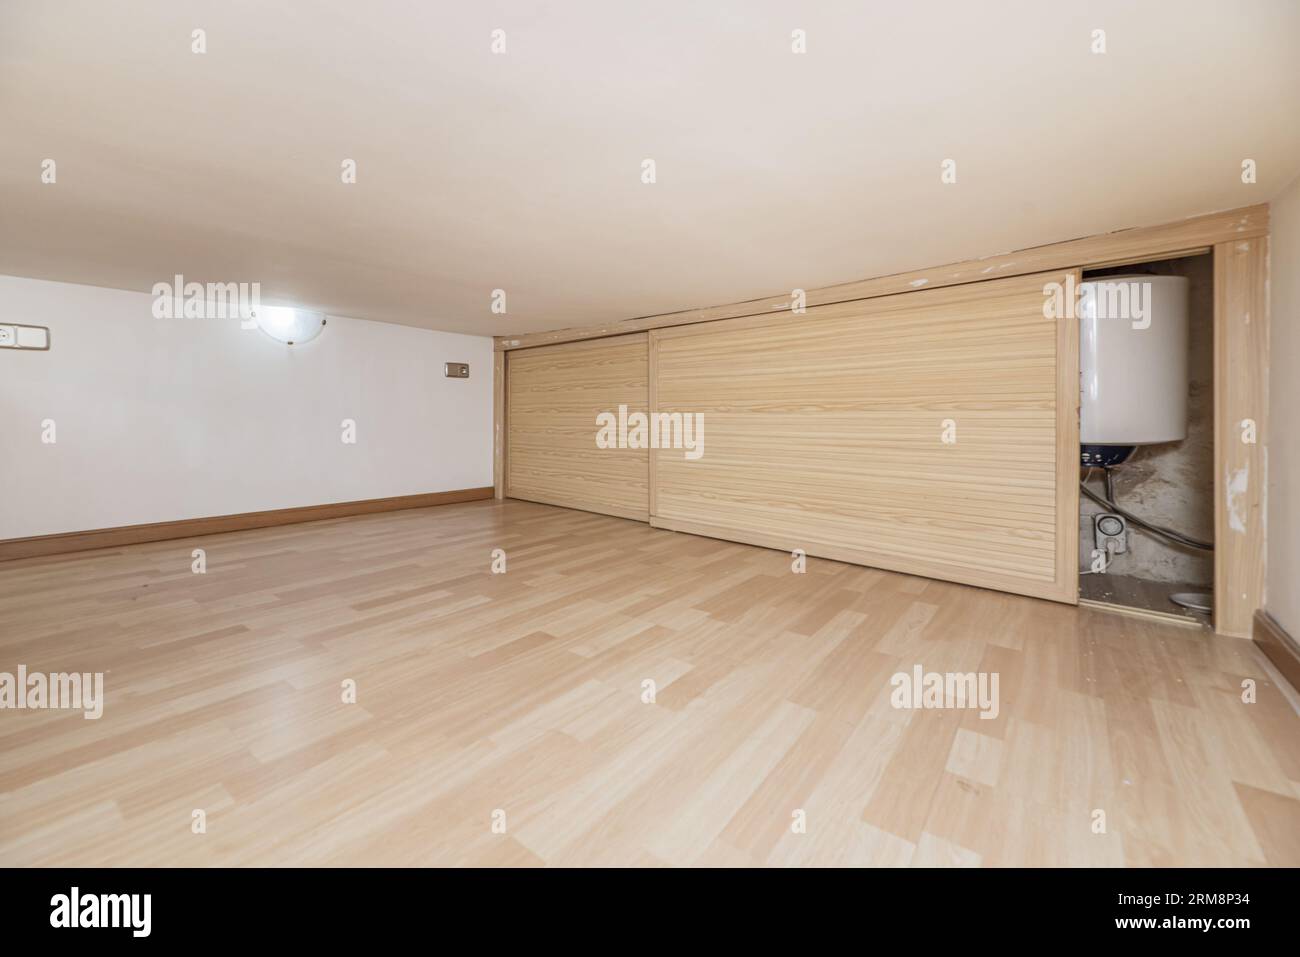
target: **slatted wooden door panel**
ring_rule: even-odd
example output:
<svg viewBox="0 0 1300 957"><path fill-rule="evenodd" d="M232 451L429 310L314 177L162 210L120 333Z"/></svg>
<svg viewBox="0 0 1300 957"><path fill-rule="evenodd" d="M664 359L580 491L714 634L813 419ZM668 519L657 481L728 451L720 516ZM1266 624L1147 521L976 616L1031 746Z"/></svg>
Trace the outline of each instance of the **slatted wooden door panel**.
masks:
<svg viewBox="0 0 1300 957"><path fill-rule="evenodd" d="M507 496L514 498L574 508L646 521L648 517L648 457L645 449L597 448L597 415L602 412L618 413L620 404L628 407L628 414L647 410L648 337L645 333L509 352L506 372L507 408Z"/></svg>
<svg viewBox="0 0 1300 957"><path fill-rule="evenodd" d="M660 449L652 453L652 525L724 538L1067 602L1077 601L1078 354L1076 321L1044 319L1044 284L1065 281L1066 274L1056 272L814 308L803 314L742 318L651 332L651 407L658 412L703 413L703 455L692 461L680 450Z"/></svg>

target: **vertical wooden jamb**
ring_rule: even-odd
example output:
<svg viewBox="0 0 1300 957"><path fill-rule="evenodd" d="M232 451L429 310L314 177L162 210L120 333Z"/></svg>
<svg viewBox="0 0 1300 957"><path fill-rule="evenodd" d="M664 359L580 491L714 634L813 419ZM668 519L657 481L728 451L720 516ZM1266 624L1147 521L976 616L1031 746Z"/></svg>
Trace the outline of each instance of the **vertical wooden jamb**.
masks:
<svg viewBox="0 0 1300 957"><path fill-rule="evenodd" d="M493 462L494 496L497 500L505 499L507 492L506 470L507 466L507 436L506 432L507 416L506 366L507 352L499 350L494 352L493 373Z"/></svg>
<svg viewBox="0 0 1300 957"><path fill-rule="evenodd" d="M1057 319L1056 360L1056 552L1055 560L1056 584L1060 600L1077 605L1078 597L1079 514L1080 416L1079 325L1076 309L1065 309L1066 316ZM1064 281L1073 276L1073 288L1077 289L1082 280L1082 270L1076 269L1060 278Z"/></svg>
<svg viewBox="0 0 1300 957"><path fill-rule="evenodd" d="M1215 495L1214 612L1215 631L1248 638L1254 611L1262 605L1265 556L1266 432L1268 384L1268 305L1267 298L1268 240L1267 236L1217 243L1214 248L1214 375Z"/></svg>
<svg viewBox="0 0 1300 957"><path fill-rule="evenodd" d="M655 417L658 412L657 377L657 353L659 337L656 330L651 330L648 335L647 402L647 412L652 431L657 428L657 421ZM656 515L656 450L652 445L647 454L648 464L647 488L648 496L648 514L651 519Z"/></svg>

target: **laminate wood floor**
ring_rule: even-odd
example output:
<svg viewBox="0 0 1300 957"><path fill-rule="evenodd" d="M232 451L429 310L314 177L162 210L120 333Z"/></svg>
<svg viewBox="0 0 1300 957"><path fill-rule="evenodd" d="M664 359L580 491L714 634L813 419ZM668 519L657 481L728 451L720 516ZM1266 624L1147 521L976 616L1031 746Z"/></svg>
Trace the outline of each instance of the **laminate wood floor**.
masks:
<svg viewBox="0 0 1300 957"><path fill-rule="evenodd" d="M479 502L0 564L0 672L105 672L103 718L52 710L0 710L0 865L295 864L492 865L1300 865L1300 721L1248 641L811 558L803 575L779 552L653 529L630 521L522 502ZM895 709L890 677L919 665L927 672L997 672L1000 712L988 720L973 709ZM206 550L206 574L191 572L193 548ZM492 574L493 549L505 550L506 574ZM1257 681L1257 701L1242 702L1242 680ZM344 703L344 682L356 682L356 703Z"/></svg>

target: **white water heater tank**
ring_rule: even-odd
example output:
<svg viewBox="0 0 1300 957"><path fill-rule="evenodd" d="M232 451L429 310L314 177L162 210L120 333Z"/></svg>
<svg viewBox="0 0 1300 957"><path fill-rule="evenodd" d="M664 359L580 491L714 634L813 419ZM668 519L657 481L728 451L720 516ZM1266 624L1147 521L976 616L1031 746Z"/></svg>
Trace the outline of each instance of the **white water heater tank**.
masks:
<svg viewBox="0 0 1300 957"><path fill-rule="evenodd" d="M1138 445L1178 441L1186 438L1188 386L1188 280L1184 277L1144 275L1109 276L1080 284L1079 304L1081 392L1080 442L1084 445Z"/></svg>

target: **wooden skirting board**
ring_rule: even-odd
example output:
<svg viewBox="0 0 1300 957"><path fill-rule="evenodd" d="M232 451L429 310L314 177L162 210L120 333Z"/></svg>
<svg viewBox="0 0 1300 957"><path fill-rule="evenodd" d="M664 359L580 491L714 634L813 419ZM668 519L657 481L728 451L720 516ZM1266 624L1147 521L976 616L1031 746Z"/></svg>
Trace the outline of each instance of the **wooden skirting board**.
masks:
<svg viewBox="0 0 1300 957"><path fill-rule="evenodd" d="M1255 611L1253 619L1253 640L1295 689L1300 690L1300 644L1270 615L1262 609Z"/></svg>
<svg viewBox="0 0 1300 957"><path fill-rule="evenodd" d="M0 562L5 561L199 536L344 517L489 499L494 495L492 486L261 511L21 538L0 541Z"/></svg>

